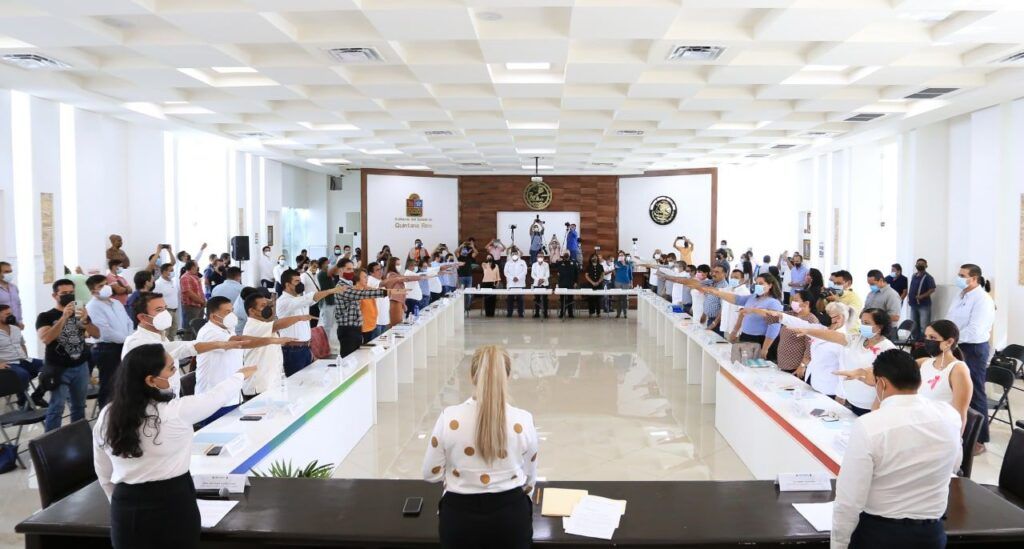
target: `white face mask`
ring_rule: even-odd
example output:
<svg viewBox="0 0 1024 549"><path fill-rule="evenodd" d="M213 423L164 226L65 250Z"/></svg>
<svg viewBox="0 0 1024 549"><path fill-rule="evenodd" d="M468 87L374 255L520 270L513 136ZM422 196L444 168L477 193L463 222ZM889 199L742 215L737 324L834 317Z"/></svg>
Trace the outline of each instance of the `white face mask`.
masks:
<svg viewBox="0 0 1024 549"><path fill-rule="evenodd" d="M234 330L237 325L239 320L237 316L232 312L231 312L222 319L222 323L226 329L230 330Z"/></svg>
<svg viewBox="0 0 1024 549"><path fill-rule="evenodd" d="M285 260L283 259L278 259L277 263L279 264L277 265L284 266L285 264Z"/></svg>
<svg viewBox="0 0 1024 549"><path fill-rule="evenodd" d="M152 325L156 330L161 331L165 330L171 326L172 322L172 318L170 312L165 310L152 317Z"/></svg>
<svg viewBox="0 0 1024 549"><path fill-rule="evenodd" d="M102 299L108 299L112 296L113 292L111 286L103 286L98 293L98 297Z"/></svg>
<svg viewBox="0 0 1024 549"><path fill-rule="evenodd" d="M15 280L15 274L12 270L12 272L6 273L3 276L3 280L7 283L13 283Z"/></svg>
<svg viewBox="0 0 1024 549"><path fill-rule="evenodd" d="M791 301L790 305L793 312L798 314L801 312L803 304L804 303L800 302Z"/></svg>
<svg viewBox="0 0 1024 549"><path fill-rule="evenodd" d="M164 389L158 388L159 391L164 395L175 397L180 394L181 384L179 375L173 375L169 378L157 377L159 379L166 381L168 384L168 388Z"/></svg>

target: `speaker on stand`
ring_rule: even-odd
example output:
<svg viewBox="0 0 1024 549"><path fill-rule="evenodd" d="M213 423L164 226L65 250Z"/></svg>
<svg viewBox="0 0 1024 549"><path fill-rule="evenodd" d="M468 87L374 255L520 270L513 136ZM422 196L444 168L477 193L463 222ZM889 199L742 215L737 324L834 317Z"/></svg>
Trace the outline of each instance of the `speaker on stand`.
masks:
<svg viewBox="0 0 1024 549"><path fill-rule="evenodd" d="M235 236L230 238L230 254L232 259L239 262L239 267L242 268L242 262L250 260L250 251L249 236Z"/></svg>

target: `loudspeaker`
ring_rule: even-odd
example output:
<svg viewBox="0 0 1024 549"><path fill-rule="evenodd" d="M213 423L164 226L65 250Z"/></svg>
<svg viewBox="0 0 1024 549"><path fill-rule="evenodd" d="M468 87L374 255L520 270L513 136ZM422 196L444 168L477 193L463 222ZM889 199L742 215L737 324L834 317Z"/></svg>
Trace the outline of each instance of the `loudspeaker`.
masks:
<svg viewBox="0 0 1024 549"><path fill-rule="evenodd" d="M235 236L230 239L230 251L232 259L238 261L248 261L250 258L249 236Z"/></svg>

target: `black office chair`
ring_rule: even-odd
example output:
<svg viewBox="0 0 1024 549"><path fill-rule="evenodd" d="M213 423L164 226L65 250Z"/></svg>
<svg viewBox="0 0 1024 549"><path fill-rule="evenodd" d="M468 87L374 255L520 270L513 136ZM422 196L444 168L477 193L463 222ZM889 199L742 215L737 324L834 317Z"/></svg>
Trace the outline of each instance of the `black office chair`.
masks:
<svg viewBox="0 0 1024 549"><path fill-rule="evenodd" d="M963 447L962 462L960 467L959 476L970 478L972 472L974 455L973 452L974 447L978 440L982 426L985 420L985 416L975 410L968 408L966 424L964 429L962 447Z"/></svg>
<svg viewBox="0 0 1024 549"><path fill-rule="evenodd" d="M35 409L30 406L23 410L17 410L0 414L0 433L2 433L5 444L13 445L17 454L17 462L24 470L25 466L20 456L19 446L23 428L28 425L43 423L47 414L47 409ZM24 394L20 378L12 371L8 369L0 370L0 398ZM17 427L17 434L12 438L7 432L7 427Z"/></svg>
<svg viewBox="0 0 1024 549"><path fill-rule="evenodd" d="M986 371L986 386L991 383L998 386L1003 390L1000 398L996 399L988 398L988 409L992 411L991 415L986 419L986 425L990 424L993 420L997 420L1012 426L1014 422L1009 403L1009 394L1014 384L1015 378L1015 374L1012 370L999 366L990 366ZM1008 415L1008 420L997 417L1000 410L1005 410Z"/></svg>
<svg viewBox="0 0 1024 549"><path fill-rule="evenodd" d="M1024 467L1020 466L1024 463L1024 428L1014 428L1007 446L1002 463L998 482L998 486L986 485L984 486L1019 507L1024 508Z"/></svg>
<svg viewBox="0 0 1024 549"><path fill-rule="evenodd" d="M1007 357L1016 361L1016 365L1014 369L1017 376L1024 379L1024 346L1016 344L1011 344L996 353L997 356Z"/></svg>
<svg viewBox="0 0 1024 549"><path fill-rule="evenodd" d="M179 396L191 396L195 394L196 380L196 372L191 372L181 376L180 383L180 392Z"/></svg>
<svg viewBox="0 0 1024 549"><path fill-rule="evenodd" d="M902 321L898 326L894 332L894 342L898 348L903 349L911 346L917 341L913 336L914 331L917 327L915 321L908 319ZM900 331L907 331L908 335L905 339L900 339L899 334Z"/></svg>
<svg viewBox="0 0 1024 549"><path fill-rule="evenodd" d="M86 420L80 420L45 434L29 442L29 451L36 473L41 505L45 508L91 483L97 479L93 461L92 429Z"/></svg>
<svg viewBox="0 0 1024 549"><path fill-rule="evenodd" d="M99 392L99 386L91 384L88 385L86 398L87 402L91 400L93 401L97 401ZM90 420L95 420L98 416L100 409L98 402L94 402L93 411L92 409Z"/></svg>

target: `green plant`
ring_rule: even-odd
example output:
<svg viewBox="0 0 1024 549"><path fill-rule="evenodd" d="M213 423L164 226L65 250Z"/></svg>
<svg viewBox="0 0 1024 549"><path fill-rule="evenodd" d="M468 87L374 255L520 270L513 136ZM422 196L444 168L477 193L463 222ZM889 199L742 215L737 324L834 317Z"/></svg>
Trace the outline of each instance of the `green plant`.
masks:
<svg viewBox="0 0 1024 549"><path fill-rule="evenodd" d="M303 468L294 468L290 460L286 463L283 461L276 461L271 464L269 470L265 471L253 471L255 477L288 478L312 478L321 479L330 478L335 466L334 464L326 464L320 465L317 460L310 462Z"/></svg>

